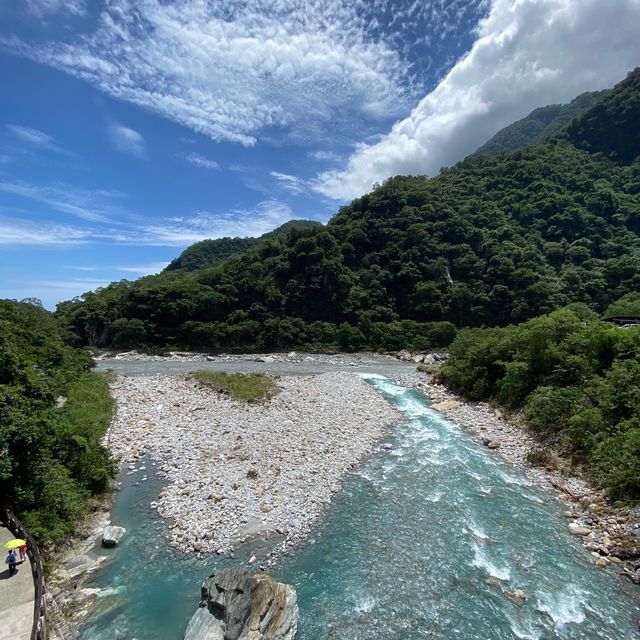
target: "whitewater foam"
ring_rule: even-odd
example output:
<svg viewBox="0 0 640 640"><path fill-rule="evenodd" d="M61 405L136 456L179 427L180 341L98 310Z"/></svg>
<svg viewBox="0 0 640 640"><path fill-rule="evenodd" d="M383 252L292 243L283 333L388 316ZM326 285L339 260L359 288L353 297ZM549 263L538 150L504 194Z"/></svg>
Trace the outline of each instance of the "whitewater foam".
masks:
<svg viewBox="0 0 640 640"><path fill-rule="evenodd" d="M485 571L490 576L494 576L501 580L506 581L510 580L511 574L509 568L499 566L492 561L487 557L485 549L475 543L473 544L474 556L472 565Z"/></svg>
<svg viewBox="0 0 640 640"><path fill-rule="evenodd" d="M464 529L469 533L480 539L485 540L489 539L489 536L479 527L475 525L469 525L469 527Z"/></svg>
<svg viewBox="0 0 640 640"><path fill-rule="evenodd" d="M368 613L372 611L376 603L375 599L371 596L363 596L354 607L354 611L358 614Z"/></svg>
<svg viewBox="0 0 640 640"><path fill-rule="evenodd" d="M578 589L566 589L558 593L544 593L539 596L539 600L536 609L540 612L547 614L553 620L556 631L568 624L580 624L585 621L586 617L584 612L584 608L588 594Z"/></svg>

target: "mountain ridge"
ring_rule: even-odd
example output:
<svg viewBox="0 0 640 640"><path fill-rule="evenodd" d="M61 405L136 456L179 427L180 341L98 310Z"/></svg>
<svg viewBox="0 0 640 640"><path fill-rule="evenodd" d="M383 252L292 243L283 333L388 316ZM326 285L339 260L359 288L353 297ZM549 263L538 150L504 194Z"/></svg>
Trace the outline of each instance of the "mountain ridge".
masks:
<svg viewBox="0 0 640 640"><path fill-rule="evenodd" d="M640 67L577 119L562 133L512 152L495 155L472 155L434 178L397 176L341 209L325 226L293 229L282 237L269 238L216 264L188 272L176 270L130 282L117 283L58 306L58 313L78 343L126 347L171 345L210 350L243 350L305 347L394 349L404 347L429 348L441 345L454 336L456 327L501 325L523 321L576 301L601 311L640 284L640 144L635 126L640 88ZM608 139L605 131L617 132Z"/></svg>
<svg viewBox="0 0 640 640"><path fill-rule="evenodd" d="M505 127L499 131L473 153L482 155L513 151L552 136L561 132L572 119L588 110L594 103L608 94L608 90L593 92L584 92L566 104L553 104L536 108L525 117Z"/></svg>

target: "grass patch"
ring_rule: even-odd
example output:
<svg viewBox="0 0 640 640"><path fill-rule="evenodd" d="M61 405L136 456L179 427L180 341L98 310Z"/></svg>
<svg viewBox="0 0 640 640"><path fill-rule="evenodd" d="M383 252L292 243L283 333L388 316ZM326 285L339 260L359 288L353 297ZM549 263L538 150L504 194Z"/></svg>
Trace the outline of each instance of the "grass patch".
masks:
<svg viewBox="0 0 640 640"><path fill-rule="evenodd" d="M248 402L255 402L268 401L281 391L271 377L261 373L230 373L199 370L192 373L191 377L197 380L201 383L218 391L229 395L236 399Z"/></svg>

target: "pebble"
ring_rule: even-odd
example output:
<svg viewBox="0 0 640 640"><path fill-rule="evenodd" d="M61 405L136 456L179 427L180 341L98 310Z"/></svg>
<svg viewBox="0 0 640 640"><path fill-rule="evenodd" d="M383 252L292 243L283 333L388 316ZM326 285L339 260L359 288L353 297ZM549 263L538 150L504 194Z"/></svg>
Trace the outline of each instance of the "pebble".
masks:
<svg viewBox="0 0 640 640"><path fill-rule="evenodd" d="M267 404L240 402L182 377L165 375L118 377L112 385L112 393L118 405L115 421L109 431L107 445L115 456L135 469L134 461L147 453L158 466L158 474L167 481L158 498L149 505L172 522L168 544L186 553L229 553L233 542L280 532L284 539L278 546L288 548L308 537L314 523L340 488L343 477L374 449L385 433L387 425L399 422L397 411L355 373L335 372L315 376L284 377L276 381L283 391Z"/></svg>

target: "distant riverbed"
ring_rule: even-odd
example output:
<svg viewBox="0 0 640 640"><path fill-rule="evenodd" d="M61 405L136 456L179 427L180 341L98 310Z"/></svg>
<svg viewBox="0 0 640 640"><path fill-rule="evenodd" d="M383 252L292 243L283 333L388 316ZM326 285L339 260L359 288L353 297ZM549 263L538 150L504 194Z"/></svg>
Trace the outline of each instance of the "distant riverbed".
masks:
<svg viewBox="0 0 640 640"><path fill-rule="evenodd" d="M288 354L203 356L199 354L165 356L148 356L131 353L97 358L97 371L113 370L117 374L135 376L160 374L173 375L185 374L196 370L221 371L233 373L246 373L261 372L276 376L293 376L316 375L329 372L344 371L381 374L391 377L416 371L416 364L412 362L403 362L392 356L372 354L300 354L292 352Z"/></svg>

